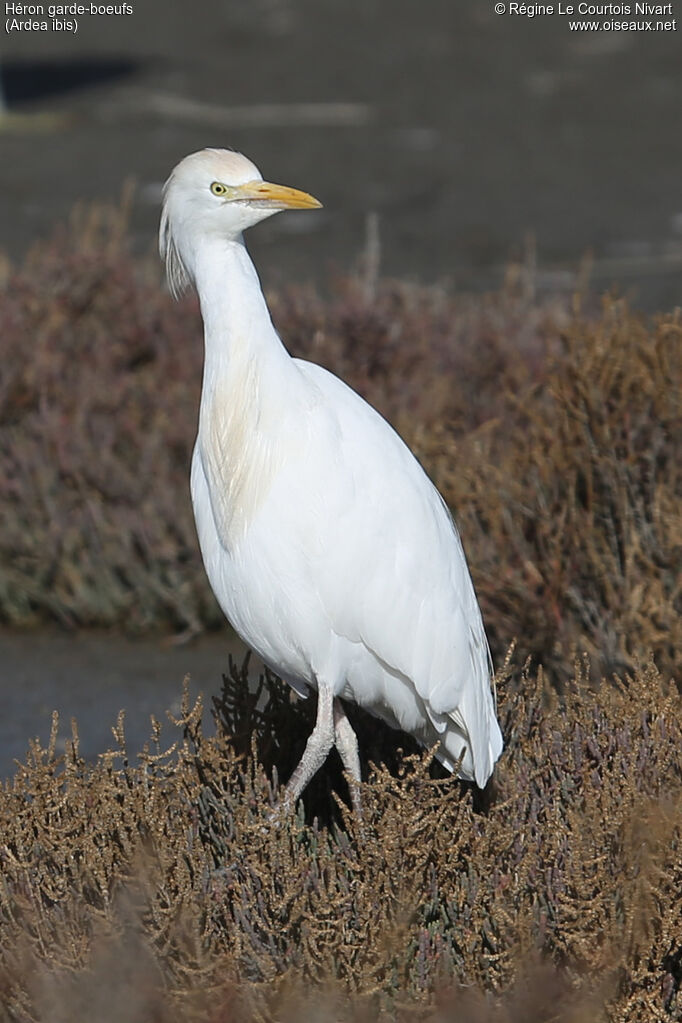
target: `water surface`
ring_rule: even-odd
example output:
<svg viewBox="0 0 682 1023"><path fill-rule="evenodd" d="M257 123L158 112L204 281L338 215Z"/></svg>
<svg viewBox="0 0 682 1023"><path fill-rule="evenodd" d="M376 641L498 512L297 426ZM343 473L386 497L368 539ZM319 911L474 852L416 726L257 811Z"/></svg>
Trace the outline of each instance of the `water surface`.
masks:
<svg viewBox="0 0 682 1023"><path fill-rule="evenodd" d="M38 738L44 747L49 741L53 709L60 714L58 749L63 752L65 741L71 738L71 717L77 718L81 754L88 759L116 746L111 731L121 710L126 710L125 731L129 753L139 752L150 735L152 714L165 725L168 721L166 711L179 714L184 675L189 674L191 695L203 692L205 708L211 707L211 695L220 692L222 672L226 672L230 652L241 662L246 648L226 629L223 633L204 636L184 645L173 645L164 639L130 639L103 632L66 633L51 629L32 633L0 632L0 779L15 771L15 759L24 760L30 738ZM205 723L210 731L211 713L205 712ZM254 659L253 668L256 673L259 665Z"/></svg>

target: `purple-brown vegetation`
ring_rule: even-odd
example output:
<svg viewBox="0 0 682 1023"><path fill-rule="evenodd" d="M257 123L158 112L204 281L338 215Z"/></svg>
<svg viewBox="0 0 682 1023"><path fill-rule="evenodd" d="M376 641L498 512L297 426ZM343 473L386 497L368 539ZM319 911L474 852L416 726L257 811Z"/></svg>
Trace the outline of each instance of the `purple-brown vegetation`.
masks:
<svg viewBox="0 0 682 1023"><path fill-rule="evenodd" d="M438 777L426 754L402 757L395 750L395 733L364 721L375 762L363 791L364 820L357 822L340 802L331 822L332 788L345 792L340 772L323 771L305 793L305 814L276 827L266 821L277 787L269 780L274 764L285 772L300 754L315 708L291 702L281 683L267 680L270 703L256 711L241 670L232 664L216 706L217 738L202 736L199 707L185 706L177 741L158 732L133 766L119 721L116 748L89 767L70 742L63 760L36 745L0 798L2 884L0 908L0 1019L16 1021L119 1020L123 1001L128 1021L314 1020L470 1020L530 1023L609 1020L621 1022L682 1018L682 719L679 694L649 665L622 683L593 690L579 665L561 703L541 672L499 677L501 720L507 743L494 788L481 803L455 779Z"/></svg>
<svg viewBox="0 0 682 1023"><path fill-rule="evenodd" d="M522 655L528 654L566 678L576 652L588 651L598 672L629 669L652 651L663 674L673 672L682 637L682 412L682 319L678 311L651 324L630 313L621 301L608 302L588 320L556 300L538 303L517 286L493 296L458 298L443 288L382 281L369 293L356 277L335 281L326 299L309 290L288 290L270 297L275 319L293 354L320 361L350 382L403 433L456 511L494 652L499 659L514 636ZM1 536L0 621L23 626L56 619L68 625L197 631L221 623L200 562L188 496L187 475L196 422L202 353L199 316L192 299L177 306L160 290L158 270L127 256L123 236L115 220L107 229L88 223L43 245L8 280L0 309L0 497L4 511Z"/></svg>
<svg viewBox="0 0 682 1023"><path fill-rule="evenodd" d="M514 637L518 652L497 674L505 746L493 784L483 796L443 775L404 738L355 713L368 778L361 824L334 797L347 791L333 759L311 784L297 819L270 827L266 814L311 729L312 708L265 679L266 707L248 694L244 671L232 664L215 707L218 735L202 736L199 709L185 706L177 739L155 728L148 748L135 762L119 722L116 747L90 766L79 755L76 733L63 758L38 745L0 793L0 1020L49 1023L78 1019L164 1021L421 1019L503 1023L682 1020L682 704L674 681L682 647L682 318L679 311L649 323L611 299L585 317L560 299L539 301L515 282L495 296L461 298L441 287L347 277L331 283L328 295L288 288L270 297L275 320L293 353L322 362L363 392L404 434L455 510L498 665ZM175 306L160 290L158 269L127 255L121 220L100 215L38 247L5 284L0 305L0 620L23 628L56 619L68 626L108 625L131 630L199 631L222 621L203 576L191 517L187 478L201 372L200 323L193 300Z"/></svg>

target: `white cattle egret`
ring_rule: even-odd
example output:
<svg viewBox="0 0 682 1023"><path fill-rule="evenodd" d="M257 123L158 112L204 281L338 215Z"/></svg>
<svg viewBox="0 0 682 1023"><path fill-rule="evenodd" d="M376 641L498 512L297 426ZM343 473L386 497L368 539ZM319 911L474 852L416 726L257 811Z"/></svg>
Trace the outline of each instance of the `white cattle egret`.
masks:
<svg viewBox="0 0 682 1023"><path fill-rule="evenodd" d="M339 698L349 699L435 750L437 758L452 771L459 762L459 775L484 787L503 748L491 688L491 660L481 616L458 533L445 503L411 452L387 422L345 383L318 365L290 357L273 326L257 274L242 240L243 230L283 209L317 209L321 204L308 193L263 181L258 169L244 156L227 150L207 149L184 158L165 183L159 246L175 296L191 283L197 288L204 325L205 359L198 429L191 470L191 492L199 541L207 575L222 610L244 641L300 695L318 690L317 719L302 758L285 790L285 806L291 806L335 745L354 784L361 782L357 740Z"/></svg>

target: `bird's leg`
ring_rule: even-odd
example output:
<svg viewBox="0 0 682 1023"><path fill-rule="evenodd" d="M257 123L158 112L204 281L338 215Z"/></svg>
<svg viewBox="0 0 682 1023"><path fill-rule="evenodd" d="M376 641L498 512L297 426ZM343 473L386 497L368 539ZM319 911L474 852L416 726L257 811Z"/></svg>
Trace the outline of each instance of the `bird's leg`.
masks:
<svg viewBox="0 0 682 1023"><path fill-rule="evenodd" d="M293 773L286 787L283 800L285 811L291 809L296 800L310 780L324 762L334 744L334 720L333 711L334 699L331 687L318 683L318 701L316 723L306 745L302 758Z"/></svg>
<svg viewBox="0 0 682 1023"><path fill-rule="evenodd" d="M340 755L346 772L349 776L349 787L353 809L358 817L362 816L360 792L361 773L357 738L340 700L336 697L333 702L333 713L335 744Z"/></svg>

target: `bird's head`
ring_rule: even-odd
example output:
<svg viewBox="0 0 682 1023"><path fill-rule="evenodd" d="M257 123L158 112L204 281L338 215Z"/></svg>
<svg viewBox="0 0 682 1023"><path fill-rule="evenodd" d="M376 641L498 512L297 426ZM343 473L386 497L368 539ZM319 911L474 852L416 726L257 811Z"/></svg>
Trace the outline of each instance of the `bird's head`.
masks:
<svg viewBox="0 0 682 1023"><path fill-rule="evenodd" d="M318 209L322 204L306 192L264 181L256 166L240 153L219 149L205 149L185 157L173 170L164 187L159 239L160 255L165 262L171 292L178 297L193 279L193 268L198 244L203 240L213 238L237 239L245 229L284 209Z"/></svg>

